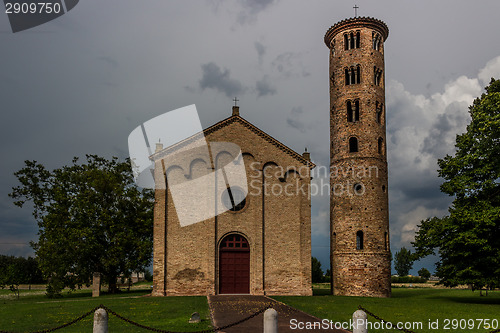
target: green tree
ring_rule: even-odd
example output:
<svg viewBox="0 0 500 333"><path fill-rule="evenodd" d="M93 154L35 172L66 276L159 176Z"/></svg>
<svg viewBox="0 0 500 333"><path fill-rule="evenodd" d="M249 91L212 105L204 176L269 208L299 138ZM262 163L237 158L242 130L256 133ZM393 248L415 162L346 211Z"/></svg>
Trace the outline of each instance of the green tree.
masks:
<svg viewBox="0 0 500 333"><path fill-rule="evenodd" d="M402 247L400 251L396 252L395 257L395 263L394 265L395 269L399 276L407 276L413 265L413 261L411 251L406 249L405 247Z"/></svg>
<svg viewBox="0 0 500 333"><path fill-rule="evenodd" d="M427 280L430 278L431 274L426 268L422 268L418 271L418 275L423 278Z"/></svg>
<svg viewBox="0 0 500 333"><path fill-rule="evenodd" d="M471 119L466 132L456 137L456 152L454 156L448 155L442 159L438 160L439 174L445 180L441 187L441 191L455 198L447 216L440 218L434 217L421 221L413 244L416 250L415 258L421 258L436 252L439 256L436 273L441 283L447 286L455 286L459 284L470 284L476 289L498 285L500 281L500 131L500 81L492 79L482 96L476 99L469 108Z"/></svg>
<svg viewBox="0 0 500 333"><path fill-rule="evenodd" d="M15 204L21 207L28 201L33 202L33 214L39 225L39 241L32 244L45 277L49 280L48 294L57 294L65 285L73 289L78 285L89 284L94 272L99 272L108 283L110 292L116 292L117 277L121 274L130 275L132 271L143 271L150 263L152 254L153 204L153 191L145 189L140 190L135 186L129 161L121 162L116 158L109 160L93 155L87 155L85 163L80 164L78 158L74 158L72 165L66 166L50 171L35 161L25 161L25 167L14 174L22 185L14 188L10 196L16 200Z"/></svg>
<svg viewBox="0 0 500 333"><path fill-rule="evenodd" d="M312 282L315 283L319 283L323 282L323 272L322 270L320 261L317 258L313 257L312 258Z"/></svg>
<svg viewBox="0 0 500 333"><path fill-rule="evenodd" d="M30 258L19 257L0 255L0 287L3 289L7 287L16 294L17 298L19 298L19 284L30 284L31 289L31 283L41 282L41 273L38 267L36 260L30 257Z"/></svg>
<svg viewBox="0 0 500 333"><path fill-rule="evenodd" d="M331 269L327 269L324 276L323 282L328 283L332 282L331 281L332 276Z"/></svg>

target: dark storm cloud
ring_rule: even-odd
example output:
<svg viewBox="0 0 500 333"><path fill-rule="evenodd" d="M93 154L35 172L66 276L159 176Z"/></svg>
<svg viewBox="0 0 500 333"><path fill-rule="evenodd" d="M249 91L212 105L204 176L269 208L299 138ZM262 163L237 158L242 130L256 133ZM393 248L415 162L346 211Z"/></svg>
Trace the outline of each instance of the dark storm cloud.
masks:
<svg viewBox="0 0 500 333"><path fill-rule="evenodd" d="M230 71L227 69L222 70L218 65L212 62L205 64L201 65L203 73L202 79L199 81L199 85L202 90L209 89L209 88L225 94L228 97L233 97L242 93L244 89L241 83L237 80L230 78Z"/></svg>
<svg viewBox="0 0 500 333"><path fill-rule="evenodd" d="M429 132L429 136L425 138L421 152L430 154L436 158L441 158L451 153L449 149L450 145L454 144L455 135L457 134L457 128L464 128L469 120L468 114L462 111L467 109L467 103L461 102L455 102L446 107L445 113L438 115Z"/></svg>
<svg viewBox="0 0 500 333"><path fill-rule="evenodd" d="M268 82L268 77L265 75L262 79L256 82L256 88L258 96L259 97L265 96L268 95L273 95L277 93L277 90L275 86L271 85L272 84Z"/></svg>

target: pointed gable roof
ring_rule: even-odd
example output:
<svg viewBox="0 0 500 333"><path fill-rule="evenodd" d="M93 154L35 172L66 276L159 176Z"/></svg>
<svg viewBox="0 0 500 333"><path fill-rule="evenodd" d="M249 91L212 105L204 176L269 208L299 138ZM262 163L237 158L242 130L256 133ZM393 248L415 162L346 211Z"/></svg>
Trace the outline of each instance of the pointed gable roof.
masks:
<svg viewBox="0 0 500 333"><path fill-rule="evenodd" d="M301 163L313 169L316 165L310 161L306 159L300 154L296 152L271 136L246 120L239 115L234 115L222 120L203 130L204 137L205 136L218 131L234 123L239 123L251 131L287 154ZM198 133L178 143L164 149L151 155L150 159L154 160L160 158L165 154L186 145L200 137L201 133Z"/></svg>

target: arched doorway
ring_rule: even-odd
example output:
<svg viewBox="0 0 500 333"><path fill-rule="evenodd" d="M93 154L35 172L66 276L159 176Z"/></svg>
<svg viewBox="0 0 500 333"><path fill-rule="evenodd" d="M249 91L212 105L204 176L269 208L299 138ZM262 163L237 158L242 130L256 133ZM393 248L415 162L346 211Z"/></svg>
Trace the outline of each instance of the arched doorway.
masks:
<svg viewBox="0 0 500 333"><path fill-rule="evenodd" d="M219 257L219 294L248 294L250 291L250 250L248 242L244 236L237 234L230 234L223 239L220 244Z"/></svg>

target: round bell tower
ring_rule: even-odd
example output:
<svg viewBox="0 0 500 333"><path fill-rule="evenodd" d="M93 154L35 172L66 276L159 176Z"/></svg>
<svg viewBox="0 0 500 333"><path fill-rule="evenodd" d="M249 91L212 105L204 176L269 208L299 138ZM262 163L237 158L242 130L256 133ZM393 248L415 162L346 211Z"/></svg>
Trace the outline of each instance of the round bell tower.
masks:
<svg viewBox="0 0 500 333"><path fill-rule="evenodd" d="M332 286L334 295L390 297L391 293L390 277L391 273L389 235L386 136L384 45L389 33L387 25L378 19L363 17L356 17L341 21L334 25L326 32L324 40L330 51L330 159L331 176L330 213Z"/></svg>

